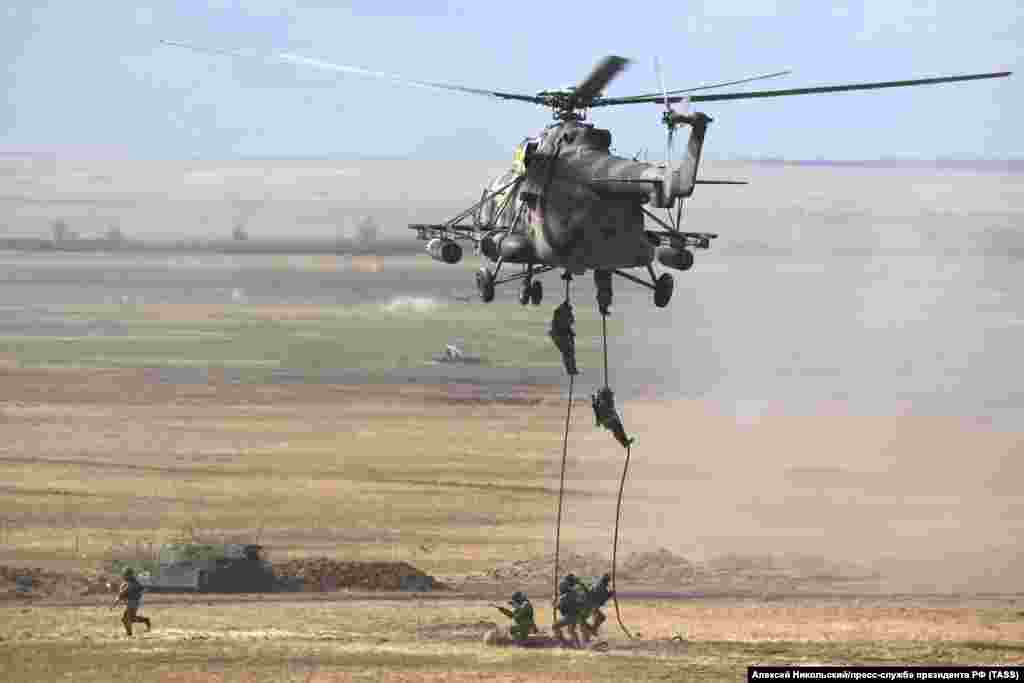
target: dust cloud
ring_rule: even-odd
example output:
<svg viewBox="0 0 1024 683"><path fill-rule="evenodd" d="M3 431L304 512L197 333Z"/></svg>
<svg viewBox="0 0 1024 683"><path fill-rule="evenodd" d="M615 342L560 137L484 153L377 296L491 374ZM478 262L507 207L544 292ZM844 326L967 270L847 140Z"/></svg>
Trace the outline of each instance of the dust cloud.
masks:
<svg viewBox="0 0 1024 683"><path fill-rule="evenodd" d="M699 192L690 212L690 228L722 234L690 273L676 275L676 295L668 310L654 309L646 292L617 281L617 312L623 319L627 333L611 342L611 385L618 391L626 427L636 438L623 515L625 551L662 547L697 560L729 553L752 555L797 553L853 563L882 573L888 591L1024 591L1024 495L1018 482L1024 481L1024 368L1018 358L1024 343L1024 302L1020 266L1024 234L1024 175L897 170L729 167L715 168L715 177L751 177L750 188ZM624 453L608 434L596 430L584 406L575 424L570 481L584 479L609 492L616 491ZM609 551L615 500L573 502L572 519L586 527L579 543ZM584 391L601 383L598 370L585 374Z"/></svg>

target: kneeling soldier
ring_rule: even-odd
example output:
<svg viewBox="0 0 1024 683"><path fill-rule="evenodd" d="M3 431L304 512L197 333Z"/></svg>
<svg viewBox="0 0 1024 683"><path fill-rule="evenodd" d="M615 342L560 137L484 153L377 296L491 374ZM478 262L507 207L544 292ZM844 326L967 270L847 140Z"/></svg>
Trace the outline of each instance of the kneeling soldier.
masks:
<svg viewBox="0 0 1024 683"><path fill-rule="evenodd" d="M495 604L495 607L514 622L510 629L510 633L517 644L522 644L528 640L530 634L539 632L534 620L534 611L532 605L523 592L516 591L509 602L514 608L510 610Z"/></svg>

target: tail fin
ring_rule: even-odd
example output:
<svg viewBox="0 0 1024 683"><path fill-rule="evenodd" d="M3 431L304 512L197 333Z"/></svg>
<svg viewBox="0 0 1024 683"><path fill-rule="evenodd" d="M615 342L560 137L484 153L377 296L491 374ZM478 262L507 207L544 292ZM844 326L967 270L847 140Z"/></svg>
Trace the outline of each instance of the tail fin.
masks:
<svg viewBox="0 0 1024 683"><path fill-rule="evenodd" d="M686 198L692 195L696 181L706 129L712 119L702 112L696 112L691 115L673 114L674 123L684 123L691 126L691 131L687 145L687 156L676 166L666 166L664 179L662 183L657 203L657 207L664 208L673 206L676 198Z"/></svg>

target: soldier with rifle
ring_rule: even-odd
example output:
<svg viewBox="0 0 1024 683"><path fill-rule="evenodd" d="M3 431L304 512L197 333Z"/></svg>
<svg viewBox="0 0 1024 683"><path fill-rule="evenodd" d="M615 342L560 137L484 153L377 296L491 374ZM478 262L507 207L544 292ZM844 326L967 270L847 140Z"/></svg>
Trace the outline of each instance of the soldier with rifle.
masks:
<svg viewBox="0 0 1024 683"><path fill-rule="evenodd" d="M147 631L151 630L151 620L145 617L138 616L138 611L143 593L145 589L137 579L133 569L128 568L123 571L124 582L120 586L115 600L111 607L115 607L120 603L125 603L125 609L121 619L129 638L133 635L132 624L137 623L144 623Z"/></svg>
<svg viewBox="0 0 1024 683"><path fill-rule="evenodd" d="M534 611L531 603L522 591L516 591L509 602L514 608L510 609L497 605L492 605L506 616L513 620L513 624L510 629L510 633L516 644L523 645L529 638L530 634L539 632L534 620Z"/></svg>

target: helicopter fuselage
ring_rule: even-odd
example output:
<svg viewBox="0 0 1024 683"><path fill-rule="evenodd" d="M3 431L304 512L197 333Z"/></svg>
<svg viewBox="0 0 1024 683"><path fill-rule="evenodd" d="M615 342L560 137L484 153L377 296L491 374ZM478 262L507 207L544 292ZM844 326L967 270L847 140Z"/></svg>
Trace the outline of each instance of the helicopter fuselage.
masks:
<svg viewBox="0 0 1024 683"><path fill-rule="evenodd" d="M514 167L493 180L485 191L496 193L481 209L484 224L499 213L498 207L512 192L510 211L503 212L495 227L508 231L500 239L502 247L493 251L493 261L500 255L504 262L543 264L581 273L587 270L645 267L655 259L655 246L646 234L643 208L659 190L666 172L665 166L619 157L610 153L611 136L609 131L573 121L552 125L537 139L525 141L517 150ZM503 193L496 192L518 177L522 178Z"/></svg>

